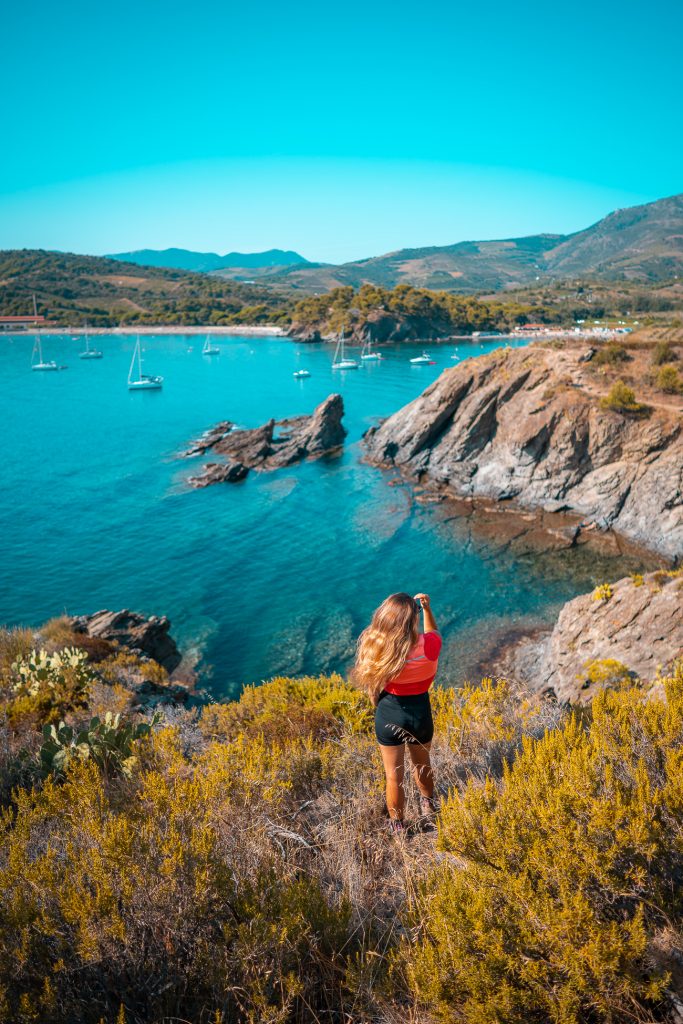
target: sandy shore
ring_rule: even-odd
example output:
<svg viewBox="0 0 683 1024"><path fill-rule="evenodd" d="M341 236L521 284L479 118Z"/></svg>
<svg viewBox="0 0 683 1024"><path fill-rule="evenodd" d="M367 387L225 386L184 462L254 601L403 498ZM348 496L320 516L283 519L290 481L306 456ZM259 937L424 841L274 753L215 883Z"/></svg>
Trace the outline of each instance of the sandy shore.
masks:
<svg viewBox="0 0 683 1024"><path fill-rule="evenodd" d="M140 325L134 325L127 327L88 327L87 335L144 335L167 334L184 336L197 335L268 336L286 336L286 331L281 327L273 325L218 326ZM13 332L0 332L0 338L4 336L19 336L39 334L53 336L57 335L74 336L85 335L84 327L55 327Z"/></svg>

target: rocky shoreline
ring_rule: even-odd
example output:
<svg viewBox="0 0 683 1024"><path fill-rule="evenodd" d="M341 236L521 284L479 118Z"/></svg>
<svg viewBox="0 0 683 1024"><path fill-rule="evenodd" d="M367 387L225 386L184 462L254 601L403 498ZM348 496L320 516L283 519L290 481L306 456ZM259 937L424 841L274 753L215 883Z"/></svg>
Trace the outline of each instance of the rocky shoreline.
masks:
<svg viewBox="0 0 683 1024"><path fill-rule="evenodd" d="M658 678L670 669L676 659L683 656L683 571L661 571L627 577L612 584L602 584L589 594L579 596L564 605L554 626L511 637L508 644L492 659L490 670L536 692L551 694L561 702L586 703L605 686L637 683L647 691L658 690Z"/></svg>
<svg viewBox="0 0 683 1024"><path fill-rule="evenodd" d="M189 458L212 452L222 457L220 462L205 463L200 474L190 477L188 483L197 489L217 483L233 483L244 479L251 469L269 471L289 466L301 461L333 454L342 447L347 433L342 423L344 408L342 395L332 393L311 414L276 421L271 419L266 424L254 429L236 429L230 421L223 421L209 430L183 453L183 457Z"/></svg>
<svg viewBox="0 0 683 1024"><path fill-rule="evenodd" d="M588 372L585 347L560 350L534 345L518 350L502 349L447 370L419 397L365 434L366 459L375 465L396 467L404 477L432 491L476 504L483 499L502 508L578 517L576 538L591 531L611 532L676 564L683 558L683 418L676 408L653 408L645 418L602 409Z"/></svg>

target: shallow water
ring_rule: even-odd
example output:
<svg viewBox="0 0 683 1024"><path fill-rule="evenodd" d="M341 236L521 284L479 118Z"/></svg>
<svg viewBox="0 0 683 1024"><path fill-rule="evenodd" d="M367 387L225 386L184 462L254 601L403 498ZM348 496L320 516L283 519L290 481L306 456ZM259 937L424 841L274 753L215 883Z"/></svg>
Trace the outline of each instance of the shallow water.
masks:
<svg viewBox="0 0 683 1024"><path fill-rule="evenodd" d="M625 563L574 550L551 556L518 558L458 540L441 507L415 504L407 487L388 485L394 475L361 464L359 439L366 428L412 399L452 361L453 345L431 348L436 365L413 367L408 361L421 346L389 347L384 361L347 372L332 371L330 347L298 345L286 339L218 337L220 356L202 356L200 337L161 335L143 338L145 371L165 375L163 392L130 393L125 386L134 338L99 335L94 343L105 352L103 360L79 361L82 342L56 336L43 341L44 358L69 365L64 373L34 373L30 371L31 337L0 337L0 366L3 383L3 453L0 480L0 623L36 625L54 615L124 607L171 617L178 644L198 657L215 694L235 696L244 684L276 675L343 670L370 612L388 592L428 590L446 639L441 678L460 681L497 631L516 624L550 621L565 600L620 572ZM343 455L265 474L252 472L244 483L192 490L184 482L202 461L176 459L187 443L222 418L246 427L308 411L337 389L343 393L349 434ZM497 342L457 346L460 358L490 350ZM311 378L298 382L291 374L300 366L311 370Z"/></svg>

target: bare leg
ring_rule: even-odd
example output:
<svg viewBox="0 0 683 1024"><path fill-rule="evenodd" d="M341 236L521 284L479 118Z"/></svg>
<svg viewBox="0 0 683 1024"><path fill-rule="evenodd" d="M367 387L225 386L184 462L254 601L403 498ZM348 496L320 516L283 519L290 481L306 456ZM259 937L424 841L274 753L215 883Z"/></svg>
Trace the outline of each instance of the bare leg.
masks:
<svg viewBox="0 0 683 1024"><path fill-rule="evenodd" d="M431 742L425 744L411 743L407 744L412 766L413 776L421 796L432 799L434 788L433 773L430 758L430 752Z"/></svg>
<svg viewBox="0 0 683 1024"><path fill-rule="evenodd" d="M386 777L386 802L390 817L394 819L402 820L403 816L405 800L404 781L404 744L389 746L379 744Z"/></svg>

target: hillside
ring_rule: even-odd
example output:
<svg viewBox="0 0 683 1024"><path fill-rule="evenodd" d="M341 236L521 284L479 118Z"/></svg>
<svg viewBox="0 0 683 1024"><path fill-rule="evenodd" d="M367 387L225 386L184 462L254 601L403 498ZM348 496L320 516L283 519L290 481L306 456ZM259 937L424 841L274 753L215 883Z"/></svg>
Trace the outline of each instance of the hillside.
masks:
<svg viewBox="0 0 683 1024"><path fill-rule="evenodd" d="M77 325L87 322L92 326L117 326L121 324L169 324L206 325L276 322L285 315L285 301L274 291L197 274L162 268L149 269L107 258L33 250L0 251L0 315L26 315L33 311L33 295L35 295L39 313L44 313L54 324Z"/></svg>
<svg viewBox="0 0 683 1024"><path fill-rule="evenodd" d="M490 241L467 241L448 246L398 250L393 253L336 266L316 265L289 268L267 276L267 280L309 291L324 291L342 285L358 286L366 282L389 288L404 283L424 287L454 291L496 291L528 285L540 280L582 276L648 282L662 282L683 274L683 198L682 194L640 206L614 212L588 228L572 235L543 234L521 238Z"/></svg>
<svg viewBox="0 0 683 1024"><path fill-rule="evenodd" d="M108 254L107 258L143 266L172 268L193 272L216 273L225 277L256 276L290 266L299 265L306 265L308 261L295 252L276 249L254 253L229 252L223 256L210 252L195 252L190 250L175 248L162 250L145 249L122 253Z"/></svg>
<svg viewBox="0 0 683 1024"><path fill-rule="evenodd" d="M648 701L639 688L623 686L596 695L590 715L577 716L553 700L514 690L504 681L456 690L444 685L433 689L435 738L432 750L441 805L437 829L415 814L415 783L407 776L409 836L389 837L369 700L339 677L280 679L246 689L237 703L211 703L171 682L158 662L131 649L140 639L85 634L66 618L33 630L0 631L0 1019L9 1024L152 1024L171 1019L193 1024L329 1024L486 1022L591 1024L674 1023L681 996L680 801L683 671L674 665Z"/></svg>

